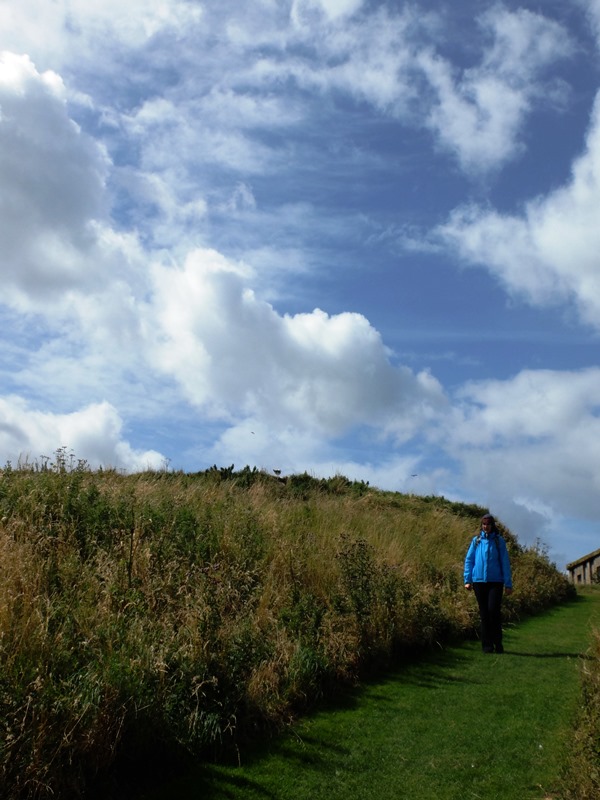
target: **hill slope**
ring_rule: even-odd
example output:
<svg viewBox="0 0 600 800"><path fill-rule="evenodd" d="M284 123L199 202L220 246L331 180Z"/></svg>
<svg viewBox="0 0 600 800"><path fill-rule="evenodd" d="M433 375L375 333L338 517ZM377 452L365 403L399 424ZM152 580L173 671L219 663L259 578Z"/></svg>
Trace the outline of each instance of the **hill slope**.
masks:
<svg viewBox="0 0 600 800"><path fill-rule="evenodd" d="M407 652L474 633L474 607L462 586L462 559L483 509L435 497L421 498L379 491L340 476L324 482L303 474L282 480L255 470L212 469L195 475L160 472L126 476L111 472L95 472L61 458L44 470L6 468L0 475L0 546L3 568L0 578L1 685L0 710L6 722L1 734L2 797L76 796L91 777L115 764L158 752L177 758L216 751L260 730L281 726L325 692L396 663ZM540 610L568 598L571 588L541 552L522 547L512 533L506 530L517 590L505 607L509 619Z"/></svg>

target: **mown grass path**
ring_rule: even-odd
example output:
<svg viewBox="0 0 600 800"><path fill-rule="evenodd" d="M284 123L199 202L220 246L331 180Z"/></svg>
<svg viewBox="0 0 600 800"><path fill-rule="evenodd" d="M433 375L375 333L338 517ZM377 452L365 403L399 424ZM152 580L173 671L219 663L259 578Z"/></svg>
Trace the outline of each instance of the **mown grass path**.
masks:
<svg viewBox="0 0 600 800"><path fill-rule="evenodd" d="M307 717L289 733L251 752L241 753L241 765L207 767L185 776L159 792L146 796L155 800L223 800L393 800L472 800L522 800L554 797L572 723L580 698L579 668L587 647L591 625L600 625L600 593L592 591L581 594L577 600L506 630L504 656L483 655L475 641L440 651L346 697L344 701Z"/></svg>

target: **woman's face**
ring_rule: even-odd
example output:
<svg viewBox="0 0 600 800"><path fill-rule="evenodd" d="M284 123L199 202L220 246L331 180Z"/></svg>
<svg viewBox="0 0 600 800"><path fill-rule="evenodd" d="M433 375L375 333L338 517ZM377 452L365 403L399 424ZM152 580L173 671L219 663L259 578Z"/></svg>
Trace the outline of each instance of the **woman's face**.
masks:
<svg viewBox="0 0 600 800"><path fill-rule="evenodd" d="M492 520L488 519L484 519L482 522L482 527L484 531L488 531L493 529L493 524Z"/></svg>

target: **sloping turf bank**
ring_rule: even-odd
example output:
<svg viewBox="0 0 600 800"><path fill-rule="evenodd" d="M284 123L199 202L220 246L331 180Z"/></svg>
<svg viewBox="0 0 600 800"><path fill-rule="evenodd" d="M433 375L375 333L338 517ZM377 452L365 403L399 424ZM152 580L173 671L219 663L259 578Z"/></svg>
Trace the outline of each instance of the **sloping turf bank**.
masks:
<svg viewBox="0 0 600 800"><path fill-rule="evenodd" d="M462 559L483 509L435 497L421 498L381 492L339 476L326 482L303 474L280 480L254 470L212 469L200 474L146 473L128 477L109 471L93 472L59 452L54 463L43 468L5 469L0 473L0 735L0 796L73 798L116 766L176 762L184 755L201 758L283 725L318 698L373 671L386 669L411 651L472 634L475 614L471 596L462 590ZM565 600L571 588L540 551L524 547L506 530L517 590L505 607L512 620Z"/></svg>

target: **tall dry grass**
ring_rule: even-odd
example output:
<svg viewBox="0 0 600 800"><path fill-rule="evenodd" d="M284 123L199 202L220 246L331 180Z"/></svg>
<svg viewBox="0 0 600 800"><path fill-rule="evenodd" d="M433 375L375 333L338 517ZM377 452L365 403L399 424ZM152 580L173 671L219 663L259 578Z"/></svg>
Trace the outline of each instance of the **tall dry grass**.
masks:
<svg viewBox="0 0 600 800"><path fill-rule="evenodd" d="M194 475L161 472L124 476L111 471L93 472L59 452L55 462L2 471L0 482L0 797L76 797L107 770L155 753L162 759L207 755L257 733L284 725L294 714L340 684L357 681L366 670L381 669L411 651L472 633L475 624L473 600L462 588L462 560L483 509L443 500L380 492L340 476L324 482L302 474L282 481L254 470L213 469ZM571 589L541 552L526 549L506 530L518 586L506 609L511 619L565 599Z"/></svg>

